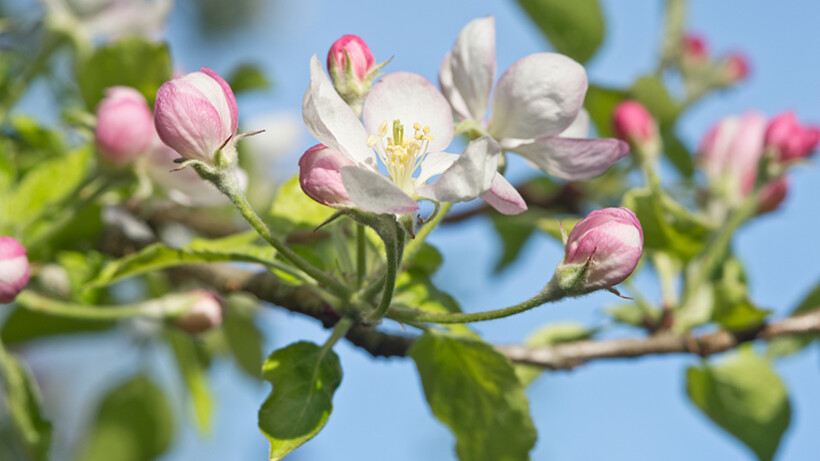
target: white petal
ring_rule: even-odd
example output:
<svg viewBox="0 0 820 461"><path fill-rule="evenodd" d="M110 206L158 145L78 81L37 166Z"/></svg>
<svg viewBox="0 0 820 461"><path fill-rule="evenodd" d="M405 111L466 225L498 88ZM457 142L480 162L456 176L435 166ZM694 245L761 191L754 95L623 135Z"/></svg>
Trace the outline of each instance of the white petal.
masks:
<svg viewBox="0 0 820 461"><path fill-rule="evenodd" d="M490 94L496 73L495 32L495 22L492 16L476 19L467 24L461 31L452 50L450 61L453 83L466 104L473 120L482 122L488 107Z"/></svg>
<svg viewBox="0 0 820 461"><path fill-rule="evenodd" d="M453 117L451 108L444 96L430 82L420 75L407 72L395 72L382 77L373 87L365 102L363 113L364 124L368 133L375 135L381 123L386 121L390 131L392 127L392 121L399 119L405 128L405 134L412 136L414 123L432 127L430 133L434 138L429 147L430 152L444 151L453 139Z"/></svg>
<svg viewBox="0 0 820 461"><path fill-rule="evenodd" d="M568 180L585 180L601 175L615 162L628 154L629 148L625 142L611 138L599 139L580 139L552 136L537 139L531 143L518 146L514 151L520 154L532 162L540 169L557 178Z"/></svg>
<svg viewBox="0 0 820 461"><path fill-rule="evenodd" d="M321 143L348 156L352 160L374 168L378 165L373 150L367 147L368 136L360 122L352 110L341 98L326 75L318 58L314 55L311 60L310 68L311 80L303 99L302 112L304 122L309 132Z"/></svg>
<svg viewBox="0 0 820 461"><path fill-rule="evenodd" d="M419 209L416 202L382 174L364 168L352 167L343 167L341 171L342 181L351 201L362 211L380 214L402 214L411 213Z"/></svg>
<svg viewBox="0 0 820 461"><path fill-rule="evenodd" d="M448 52L445 56L441 64L439 72L439 83L443 94L449 102L457 119L460 120L471 119L470 112L462 96L454 85L451 66L450 62L452 54Z"/></svg>
<svg viewBox="0 0 820 461"><path fill-rule="evenodd" d="M419 188L415 191L423 196L434 200L446 202L455 202L468 201L478 197L490 188L497 168L497 157L501 150L500 146L489 136L485 136L469 143L463 152L453 164L442 173L438 180L431 184Z"/></svg>
<svg viewBox="0 0 820 461"><path fill-rule="evenodd" d="M572 59L556 53L536 53L521 59L513 64L500 78L495 91L491 118L488 129L495 139L531 139L559 134L572 123L581 108L587 88L587 78L584 68Z"/></svg>
<svg viewBox="0 0 820 461"><path fill-rule="evenodd" d="M479 197L502 214L511 215L518 214L527 210L527 206L524 200L516 189L500 173L496 173L493 178L491 188Z"/></svg>
<svg viewBox="0 0 820 461"><path fill-rule="evenodd" d="M419 176L415 179L417 184L420 186L424 185L431 177L441 174L454 163L459 157L459 155L445 152L429 153L420 166Z"/></svg>
<svg viewBox="0 0 820 461"><path fill-rule="evenodd" d="M590 122L590 116L587 110L582 108L575 119L570 126L560 133L559 136L567 138L586 138L588 137Z"/></svg>

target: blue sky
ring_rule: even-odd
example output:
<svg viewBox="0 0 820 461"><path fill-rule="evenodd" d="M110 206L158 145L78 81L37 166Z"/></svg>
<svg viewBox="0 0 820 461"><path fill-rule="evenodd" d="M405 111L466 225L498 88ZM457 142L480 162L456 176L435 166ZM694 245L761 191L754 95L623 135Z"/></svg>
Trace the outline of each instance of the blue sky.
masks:
<svg viewBox="0 0 820 461"><path fill-rule="evenodd" d="M323 60L330 44L343 33L362 35L380 61L394 56L386 71L409 70L436 81L438 65L462 26L472 19L492 13L496 18L499 73L519 58L550 47L513 1L463 1L419 0L399 7L397 2L340 2L336 0L277 1L264 4L252 24L228 38L203 35L189 26L193 11L189 1L180 1L171 18L169 38L174 56L181 67L190 71L205 65L225 74L237 63L249 60L261 63L277 82L274 92L240 98L240 117L247 119L264 112L287 110L298 114L308 79L308 60L315 53ZM540 439L531 458L561 461L601 459L630 460L752 459L751 453L709 422L686 400L683 378L686 366L697 362L688 356L602 362L542 377L527 390ZM694 146L708 127L721 117L754 108L770 115L793 108L801 119L820 123L820 39L817 34L820 2L801 1L772 3L761 0L712 2L704 0L691 2L689 28L707 37L714 53L741 49L752 61L752 77L736 89L713 97L688 111L678 128L685 142ZM454 460L453 437L432 417L425 401L411 360L375 360L344 343L337 347L346 375L336 395L334 413L320 435L292 455L293 459L353 460ZM794 173L790 195L782 209L743 228L735 247L748 268L753 301L782 315L820 278L820 245L816 244L820 171L813 164ZM458 298L465 310L480 310L508 305L529 297L547 281L563 250L554 242L540 236L527 245L522 260L498 277L490 276L499 249L489 221L440 228L430 238L447 257L437 281ZM188 430L167 459L265 459L268 444L256 428L256 411L270 388L244 379L230 364L218 364L212 376L219 401L213 439L203 440ZM606 43L587 66L591 82L623 86L654 67L662 18L660 1L620 2L603 1L608 30ZM784 438L778 459L810 459L816 456L816 433L820 425L817 348L782 362L777 367L792 394L793 423ZM545 307L517 317L477 326L490 342L518 342L538 325L567 319L595 325L603 320L603 308L616 302L610 294L598 294ZM270 351L302 338L321 342L328 334L311 321L271 308L260 318L270 334ZM314 143L306 133L301 146L280 165L295 172L297 155ZM639 284L648 294L658 294L652 277L640 277ZM66 360L81 367L83 352L65 352ZM158 369L167 371L169 364L161 361ZM77 344L78 351L92 346Z"/></svg>

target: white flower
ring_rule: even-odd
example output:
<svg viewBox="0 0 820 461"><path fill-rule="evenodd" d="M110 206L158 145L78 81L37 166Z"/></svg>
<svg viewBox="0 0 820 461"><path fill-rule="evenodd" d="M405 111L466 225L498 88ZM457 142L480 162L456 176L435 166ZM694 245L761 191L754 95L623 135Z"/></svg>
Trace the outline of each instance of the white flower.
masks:
<svg viewBox="0 0 820 461"><path fill-rule="evenodd" d="M470 143L461 155L444 152L454 137L452 112L446 100L430 82L417 74L402 72L388 74L375 84L365 102L362 123L335 90L315 55L311 61L311 81L303 101L303 119L310 133L323 144L309 149L300 160L300 182L305 193L321 203L336 207L355 207L367 212L382 214L406 214L418 210L417 200L426 199L442 202L470 201L489 190L496 170L500 146L489 137L483 137ZM378 172L379 159L389 175ZM438 180L428 184L429 179L438 175Z"/></svg>
<svg viewBox="0 0 820 461"><path fill-rule="evenodd" d="M494 18L490 16L471 21L461 31L451 52L446 55L442 63L439 76L442 89L459 121L471 123L497 140L504 150L520 154L536 167L557 178L569 180L584 180L600 175L614 163L628 153L628 144L615 139L586 139L590 116L581 108L588 85L584 68L572 59L557 53L535 53L519 60L503 73L496 84L489 121L485 121L493 83L496 75L495 32ZM493 188L483 198L501 212L511 212L524 203L514 188L499 174L494 180Z"/></svg>

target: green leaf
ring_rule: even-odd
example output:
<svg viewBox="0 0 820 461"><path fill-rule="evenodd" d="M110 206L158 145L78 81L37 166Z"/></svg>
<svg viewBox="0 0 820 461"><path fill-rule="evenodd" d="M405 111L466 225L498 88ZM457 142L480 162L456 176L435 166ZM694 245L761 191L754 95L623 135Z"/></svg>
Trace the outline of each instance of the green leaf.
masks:
<svg viewBox="0 0 820 461"><path fill-rule="evenodd" d="M78 63L77 72L77 79L83 98L89 109L94 109L104 96L104 90L109 87L121 85L136 88L152 104L161 85L173 77L172 62L167 44L151 42L140 38L129 38L96 49L87 61Z"/></svg>
<svg viewBox="0 0 820 461"><path fill-rule="evenodd" d="M404 263L409 271L418 271L430 275L436 272L443 262L443 257L436 247L426 242L424 242L420 247L411 261L404 260Z"/></svg>
<svg viewBox="0 0 820 461"><path fill-rule="evenodd" d="M509 360L488 344L474 339L453 337L433 332L427 332L415 341L409 352L417 366L427 400L435 416L452 430L457 439L456 450L460 460L467 461L515 461L528 459L529 453L536 441L536 432L529 414L528 402L522 385L519 381Z"/></svg>
<svg viewBox="0 0 820 461"><path fill-rule="evenodd" d="M189 335L180 331L169 330L166 335L172 350L178 369L187 389L194 411L198 428L202 434L210 434L213 406L213 400L207 376L207 369L198 356L197 345Z"/></svg>
<svg viewBox="0 0 820 461"><path fill-rule="evenodd" d="M147 376L139 375L119 385L108 393L102 400L78 461L151 461L166 452L170 446L174 436L174 426L172 410L163 392Z"/></svg>
<svg viewBox="0 0 820 461"><path fill-rule="evenodd" d="M569 56L582 63L590 59L602 43L604 38L605 28L604 18L598 0L576 0L572 1L552 0L517 0L525 11L551 43L556 51Z"/></svg>
<svg viewBox="0 0 820 461"><path fill-rule="evenodd" d="M776 452L781 438L790 423L791 410L786 388L767 360L762 359L748 349L736 355L729 360L717 366L690 367L687 371L687 393L695 405L699 408L713 421L749 447L761 461L770 461Z"/></svg>
<svg viewBox="0 0 820 461"><path fill-rule="evenodd" d="M635 302L622 304L612 307L606 309L606 313L611 316L615 321L640 328L645 328L647 320L655 324L660 318L661 314L659 310L647 305L641 304L637 299Z"/></svg>
<svg viewBox="0 0 820 461"><path fill-rule="evenodd" d="M64 156L42 162L26 174L17 186L0 205L0 221L9 233L23 236L23 244L25 245L27 234L23 232L34 221L44 215L48 208L57 205L78 187L87 173L91 148L80 148Z"/></svg>
<svg viewBox="0 0 820 461"><path fill-rule="evenodd" d="M766 354L770 357L782 357L794 354L800 351L813 342L820 338L820 335L816 334L812 335L785 337L775 338L769 341ZM818 282L793 310L792 315L803 313L814 309L820 307L820 284Z"/></svg>
<svg viewBox="0 0 820 461"><path fill-rule="evenodd" d="M517 215L505 215L497 213L492 215L492 222L502 244L502 253L494 268L494 272L499 273L515 262L526 244L534 233L537 218L530 213L524 213Z"/></svg>
<svg viewBox="0 0 820 461"><path fill-rule="evenodd" d="M622 90L602 87L595 85L590 85L586 94L584 105L589 114L596 128L599 137L614 137L611 121L614 108L621 102L627 98L626 92Z"/></svg>
<svg viewBox="0 0 820 461"><path fill-rule="evenodd" d="M256 379L261 379L261 374L263 359L262 345L264 341L264 337L254 321L254 315L257 305L256 300L251 300L246 296L234 295L227 298L226 313L223 323L223 330L230 350L239 367L250 376Z"/></svg>
<svg viewBox="0 0 820 461"><path fill-rule="evenodd" d="M0 382L2 386L4 404L11 418L18 436L24 446L23 450L28 454L27 459L39 461L47 461L52 429L50 423L43 418L40 409L41 398L37 384L28 368L20 361L6 351L0 343Z"/></svg>
<svg viewBox="0 0 820 461"><path fill-rule="evenodd" d="M687 148L677 136L672 127L661 127L661 136L663 144L663 151L665 156L675 168L679 171L681 175L687 178L691 178L694 174L694 165L692 156Z"/></svg>
<svg viewBox="0 0 820 461"><path fill-rule="evenodd" d="M597 330L591 330L581 324L572 322L550 324L540 328L528 336L525 341L526 346L535 347L550 346L555 344L569 342L584 340L589 338L596 333ZM529 386L545 369L532 365L514 364L516 374L522 385Z"/></svg>
<svg viewBox="0 0 820 461"><path fill-rule="evenodd" d="M630 97L642 103L651 113L661 126L666 126L674 122L680 112L680 108L667 91L666 87L661 79L655 76L645 76L637 79L629 91Z"/></svg>
<svg viewBox="0 0 820 461"><path fill-rule="evenodd" d="M461 312L460 306L452 296L436 287L428 275L420 271L406 271L398 275L392 304L407 308L418 309L429 312L444 313ZM465 324L449 324L443 326L451 331L467 335L475 335Z"/></svg>
<svg viewBox="0 0 820 461"><path fill-rule="evenodd" d="M748 291L742 266L736 258L730 257L724 262L717 279L714 284L714 303L713 320L726 329L733 331L741 331L760 326L771 311L760 309L754 306L748 298Z"/></svg>
<svg viewBox="0 0 820 461"><path fill-rule="evenodd" d="M95 288L112 284L123 279L153 271L188 264L220 262L248 262L270 265L274 262L275 249L266 245L258 245L251 243L258 238L254 231L250 231L214 240L196 239L187 246L179 249L174 249L158 243L148 246L140 251L108 263L98 275L88 283L87 288Z"/></svg>
<svg viewBox="0 0 820 461"><path fill-rule="evenodd" d="M563 239L561 231L562 226L568 235L577 223L581 221L581 218L569 217L565 217L561 218L540 218L537 223L537 228L551 237L563 244Z"/></svg>
<svg viewBox="0 0 820 461"><path fill-rule="evenodd" d="M262 90L266 90L271 88L271 84L266 75L258 65L253 63L242 63L235 68L230 74L227 80L235 94L251 91Z"/></svg>
<svg viewBox="0 0 820 461"><path fill-rule="evenodd" d="M47 339L55 336L106 331L117 325L114 321L82 320L37 313L21 307L16 307L5 320L0 331L0 340L7 345L16 345L38 340Z"/></svg>
<svg viewBox="0 0 820 461"><path fill-rule="evenodd" d="M313 230L331 216L335 211L334 209L318 203L304 194L299 183L298 175L292 178L280 187L272 204L270 213L273 220L273 226L274 232L284 235L296 229L308 229Z"/></svg>
<svg viewBox="0 0 820 461"><path fill-rule="evenodd" d="M668 252L675 255L683 261L687 261L701 252L707 241L711 229L703 220L693 215L665 193L660 196L654 195L648 187L629 190L623 197L623 205L636 213L644 232L644 248Z"/></svg>
<svg viewBox="0 0 820 461"><path fill-rule="evenodd" d="M315 436L324 426L332 410L332 398L342 378L342 372L338 357L332 350L323 351L318 345L308 342L297 342L274 352L265 362L263 369L263 377L273 385L273 390L259 410L259 428L268 439L270 444L270 457L272 461L280 459Z"/></svg>

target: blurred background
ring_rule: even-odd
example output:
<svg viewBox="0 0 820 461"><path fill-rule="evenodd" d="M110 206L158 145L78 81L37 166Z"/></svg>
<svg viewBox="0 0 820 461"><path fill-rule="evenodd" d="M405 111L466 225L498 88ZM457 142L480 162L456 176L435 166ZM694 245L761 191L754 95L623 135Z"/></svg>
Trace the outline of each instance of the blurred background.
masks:
<svg viewBox="0 0 820 461"><path fill-rule="evenodd" d="M525 55L552 48L514 0L451 2L420 0L406 4L370 1L290 0L176 0L161 35L168 40L176 69L185 73L207 65L222 75L246 61L258 64L273 81L272 89L238 96L241 130L269 129L257 142L286 141L287 148L274 160L270 178L278 182L294 175L299 155L314 142L301 125L301 100L308 81L308 61L316 53L323 61L331 43L345 33L364 37L379 62L393 57L384 71L412 70L437 83L438 66L462 27L472 19L490 14L496 17L498 73ZM752 459L751 452L704 417L687 399L684 387L685 368L699 360L693 357L666 357L595 362L572 371L543 374L527 391L539 438L531 459L559 461L601 459L628 460ZM788 2L691 0L687 28L705 38L714 54L740 50L751 62L751 75L741 84L697 103L679 120L678 135L693 151L709 127L725 116L755 109L770 116L789 109L808 122L820 122L820 37L817 33L820 3L808 0ZM455 460L453 436L429 412L413 362L405 359L375 359L343 342L337 348L345 375L334 399L334 412L321 434L287 458L309 460L387 459L396 460ZM145 364L167 386L178 415L189 415L171 360L159 350L133 348L133 342L114 332L38 343L23 351L43 387L46 410L56 422L55 453L67 453L93 412L100 390ZM752 300L782 317L820 277L819 213L820 171L811 164L794 172L789 196L780 209L741 229L734 248L747 267ZM457 298L466 312L515 304L541 289L562 257L561 245L541 233L527 240L520 259L500 272L494 271L502 250L490 218L439 227L429 239L446 256L435 280ZM241 374L234 362L216 361L209 372L215 397L215 420L209 437L177 419L181 434L163 460L264 460L269 445L258 429L256 413L271 387ZM653 72L658 61L663 19L663 1L601 1L606 25L604 44L586 66L590 81L603 86L628 87L638 76ZM820 357L815 346L776 364L790 392L793 416L776 459L815 460L820 419ZM605 324L603 309L618 302L610 293L601 293L550 305L514 317L475 326L490 343L517 343L540 324L570 320L589 325ZM321 343L329 333L314 321L273 307L262 312L258 323L266 334L265 353L303 338ZM51 91L30 91L16 110L52 124L57 120ZM10 16L34 19L43 13L39 4L24 0L3 0L3 7ZM634 281L647 295L658 297L657 281L646 275ZM514 160L510 177L524 179L534 172ZM626 328L611 328L604 335L614 337L637 334Z"/></svg>

